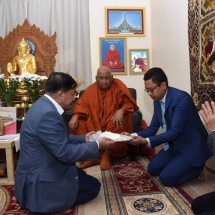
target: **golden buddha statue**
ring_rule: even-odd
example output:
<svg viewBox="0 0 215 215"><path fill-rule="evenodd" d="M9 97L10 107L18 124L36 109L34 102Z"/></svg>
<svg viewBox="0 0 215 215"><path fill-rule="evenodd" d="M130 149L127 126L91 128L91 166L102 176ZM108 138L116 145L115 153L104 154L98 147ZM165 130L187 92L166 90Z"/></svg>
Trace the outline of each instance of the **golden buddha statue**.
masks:
<svg viewBox="0 0 215 215"><path fill-rule="evenodd" d="M19 75L26 74L32 74L36 73L36 63L35 56L31 54L30 53L30 47L23 37L20 43L19 43L17 48L18 52L18 56L15 56L12 61L12 63L9 62L7 65L7 71L11 74L15 74Z"/></svg>

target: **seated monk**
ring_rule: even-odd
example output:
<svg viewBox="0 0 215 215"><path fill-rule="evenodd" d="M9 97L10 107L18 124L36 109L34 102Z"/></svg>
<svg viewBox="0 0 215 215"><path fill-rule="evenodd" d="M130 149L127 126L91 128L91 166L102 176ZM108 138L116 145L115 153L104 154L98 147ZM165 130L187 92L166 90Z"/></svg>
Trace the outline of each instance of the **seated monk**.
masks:
<svg viewBox="0 0 215 215"><path fill-rule="evenodd" d="M114 78L111 72L110 68L103 66L97 70L96 82L89 86L85 91L81 97L77 101L72 113L72 118L69 123L70 130L72 134L85 134L91 131L109 131L115 133L121 133L125 131L132 132L132 114L135 109L139 109L137 105L130 92L126 86L121 80ZM127 156L127 151L128 147L125 142L119 142L109 149L104 151L100 151L100 160L94 160L86 161L79 166L81 168L86 168L93 165L100 164L101 170L106 170L110 169L110 162L111 158L119 158Z"/></svg>
<svg viewBox="0 0 215 215"><path fill-rule="evenodd" d="M134 72L146 72L147 70L147 68L143 59L140 54L137 54L137 60L136 58L135 63Z"/></svg>
<svg viewBox="0 0 215 215"><path fill-rule="evenodd" d="M125 65L121 62L120 61L120 52L115 49L115 44L111 44L110 46L110 50L108 50L106 54L106 58L104 62L101 64L104 66L106 66L112 69L121 68L125 67L123 66Z"/></svg>
<svg viewBox="0 0 215 215"><path fill-rule="evenodd" d="M15 74L19 75L26 74L32 74L36 73L36 61L34 55L30 54L30 48L27 42L23 38L20 43L19 43L17 48L18 52L18 56L15 56L12 61L12 63L8 63L7 66L7 71L11 74Z"/></svg>

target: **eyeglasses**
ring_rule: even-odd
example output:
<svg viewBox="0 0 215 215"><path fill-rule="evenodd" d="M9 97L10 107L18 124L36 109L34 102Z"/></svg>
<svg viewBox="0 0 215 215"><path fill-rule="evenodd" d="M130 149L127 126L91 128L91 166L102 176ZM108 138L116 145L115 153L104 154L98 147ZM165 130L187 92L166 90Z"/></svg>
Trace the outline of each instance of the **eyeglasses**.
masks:
<svg viewBox="0 0 215 215"><path fill-rule="evenodd" d="M144 89L146 93L153 93L155 89L161 85L161 83L159 84L152 89Z"/></svg>

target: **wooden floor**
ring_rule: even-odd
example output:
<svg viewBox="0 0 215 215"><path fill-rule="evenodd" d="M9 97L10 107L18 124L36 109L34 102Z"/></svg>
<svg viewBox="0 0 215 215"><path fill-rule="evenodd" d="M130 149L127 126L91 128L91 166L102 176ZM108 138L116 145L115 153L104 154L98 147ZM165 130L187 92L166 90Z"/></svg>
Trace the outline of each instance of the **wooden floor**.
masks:
<svg viewBox="0 0 215 215"><path fill-rule="evenodd" d="M215 191L215 161L214 157L211 157L206 163L206 167L204 171L205 179L202 179L198 178L187 182L180 186L184 187L183 188L193 199L203 194L210 192ZM160 150L161 146L157 146L159 147L156 147L156 152L158 152Z"/></svg>
<svg viewBox="0 0 215 215"><path fill-rule="evenodd" d="M215 191L215 174L210 171L206 169L205 172L206 177L207 178L203 179L198 178L187 182L182 185L182 186L187 193L193 198L195 198L200 195L210 192ZM214 163L215 163L215 162L214 158L212 158ZM206 165L207 167L207 164Z"/></svg>

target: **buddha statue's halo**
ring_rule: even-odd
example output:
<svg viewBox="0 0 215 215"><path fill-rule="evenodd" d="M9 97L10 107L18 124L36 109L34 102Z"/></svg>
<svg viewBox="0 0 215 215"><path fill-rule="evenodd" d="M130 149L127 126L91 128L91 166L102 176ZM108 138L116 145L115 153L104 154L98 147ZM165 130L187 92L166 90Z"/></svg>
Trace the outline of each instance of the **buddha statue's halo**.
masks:
<svg viewBox="0 0 215 215"><path fill-rule="evenodd" d="M27 39L25 41L27 42L30 48L30 54L33 54L34 56L36 49L35 45L31 40Z"/></svg>

